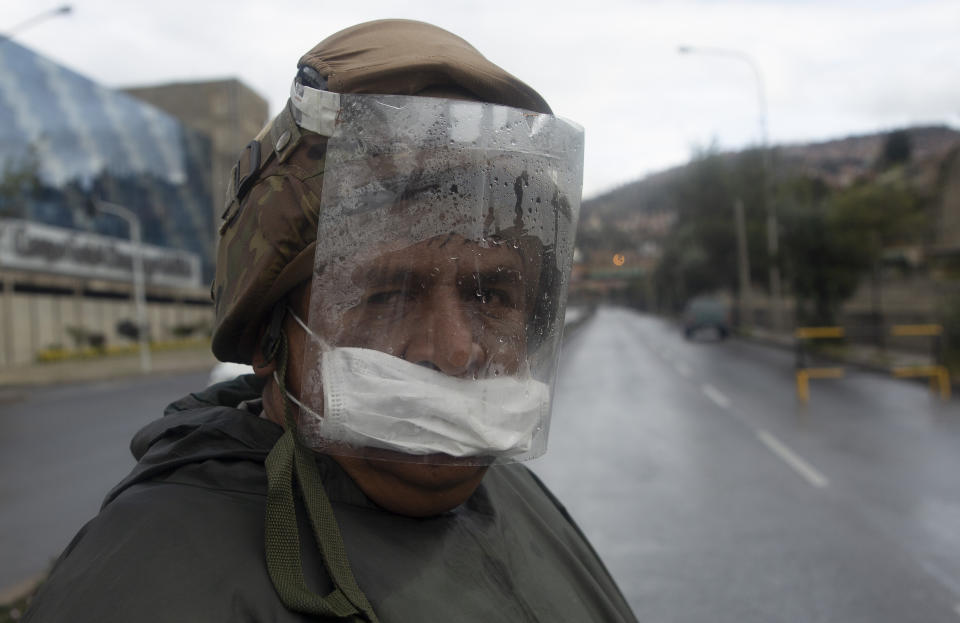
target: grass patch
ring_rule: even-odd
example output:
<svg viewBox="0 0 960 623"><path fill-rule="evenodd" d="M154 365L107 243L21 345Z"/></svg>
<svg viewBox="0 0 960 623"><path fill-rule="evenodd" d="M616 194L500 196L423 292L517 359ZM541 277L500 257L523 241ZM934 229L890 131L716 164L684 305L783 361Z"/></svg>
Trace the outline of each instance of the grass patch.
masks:
<svg viewBox="0 0 960 623"><path fill-rule="evenodd" d="M0 606L0 623L13 623L21 620L30 602L32 595L18 599L11 603Z"/></svg>
<svg viewBox="0 0 960 623"><path fill-rule="evenodd" d="M36 582L32 587L26 590L25 594L7 603L0 604L0 623L14 623L20 621L24 616L33 598L46 578L45 572Z"/></svg>
<svg viewBox="0 0 960 623"><path fill-rule="evenodd" d="M35 357L38 363L54 363L63 361L80 360L116 356L128 356L137 354L139 350L139 344L129 344L117 345L100 348L87 347L78 349L67 349L60 347L54 347L38 351ZM210 344L209 338L191 338L186 339L158 341L149 343L151 351L158 352L199 348L209 348Z"/></svg>

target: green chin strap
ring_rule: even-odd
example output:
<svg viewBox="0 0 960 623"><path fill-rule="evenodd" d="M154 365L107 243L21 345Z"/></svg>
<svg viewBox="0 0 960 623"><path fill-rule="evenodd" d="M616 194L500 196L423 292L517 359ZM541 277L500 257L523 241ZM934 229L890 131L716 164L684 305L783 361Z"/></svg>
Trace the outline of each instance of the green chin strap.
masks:
<svg viewBox="0 0 960 623"><path fill-rule="evenodd" d="M277 380L283 401L286 431L273 447L266 460L268 483L265 529L266 562L272 582L282 602L288 609L306 614L358 622L379 623L373 608L354 578L333 511L322 484L314 456L298 439L292 405L285 388L288 352L287 337L281 329L275 344L275 360L278 364ZM324 597L307 588L303 573L293 487L294 479L298 482L316 542L326 570L334 586L334 590Z"/></svg>

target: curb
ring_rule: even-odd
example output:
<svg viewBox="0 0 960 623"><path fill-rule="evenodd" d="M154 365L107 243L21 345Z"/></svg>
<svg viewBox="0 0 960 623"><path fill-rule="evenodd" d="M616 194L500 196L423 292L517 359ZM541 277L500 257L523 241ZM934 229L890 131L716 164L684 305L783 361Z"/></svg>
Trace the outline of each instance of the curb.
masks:
<svg viewBox="0 0 960 623"><path fill-rule="evenodd" d="M13 400L24 389L60 384L101 381L143 375L138 355L120 355L95 358L19 366L0 369L0 404ZM152 366L151 375L163 375L212 369L217 360L206 347L152 352Z"/></svg>
<svg viewBox="0 0 960 623"><path fill-rule="evenodd" d="M0 608L11 607L18 601L29 597L40 586L47 576L48 571L44 571L26 579L16 584L0 588Z"/></svg>

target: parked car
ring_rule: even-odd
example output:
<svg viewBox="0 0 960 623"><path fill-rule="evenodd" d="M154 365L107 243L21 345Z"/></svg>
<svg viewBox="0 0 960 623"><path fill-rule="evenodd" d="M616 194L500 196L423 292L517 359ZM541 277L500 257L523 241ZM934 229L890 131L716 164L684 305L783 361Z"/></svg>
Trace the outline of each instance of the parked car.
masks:
<svg viewBox="0 0 960 623"><path fill-rule="evenodd" d="M730 333L730 306L720 298L707 296L701 296L690 300L686 305L683 313L684 333L687 339L691 339L700 332L711 331L721 340L725 339Z"/></svg>
<svg viewBox="0 0 960 623"><path fill-rule="evenodd" d="M211 371L208 381L208 386L233 379L238 376L248 374L252 374L254 371L251 365L229 362L218 362Z"/></svg>

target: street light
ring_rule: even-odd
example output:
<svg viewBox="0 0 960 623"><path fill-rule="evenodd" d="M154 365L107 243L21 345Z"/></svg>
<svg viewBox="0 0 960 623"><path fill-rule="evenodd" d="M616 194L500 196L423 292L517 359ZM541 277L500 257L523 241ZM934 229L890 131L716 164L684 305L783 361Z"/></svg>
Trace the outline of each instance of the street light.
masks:
<svg viewBox="0 0 960 623"><path fill-rule="evenodd" d="M138 338L141 368L144 373L150 373L152 366L148 334L147 315L142 250L141 226L139 217L132 211L123 206L92 197L87 205L92 216L98 213L111 214L126 221L130 229L130 236L133 247L132 258L133 280L138 330Z"/></svg>
<svg viewBox="0 0 960 623"><path fill-rule="evenodd" d="M757 89L758 115L764 176L763 198L767 214L767 235L769 262L769 284L773 307L773 328L777 330L783 328L780 274L778 263L778 226L776 208L772 199L772 170L767 129L767 109L764 80L759 67L751 56L739 50L723 48L682 45L677 47L680 54L704 54L731 58L748 64L754 75Z"/></svg>
<svg viewBox="0 0 960 623"><path fill-rule="evenodd" d="M73 9L71 5L62 5L58 7L44 11L15 25L0 36L0 40L7 39L12 39L14 35L38 23L56 16L71 14Z"/></svg>

